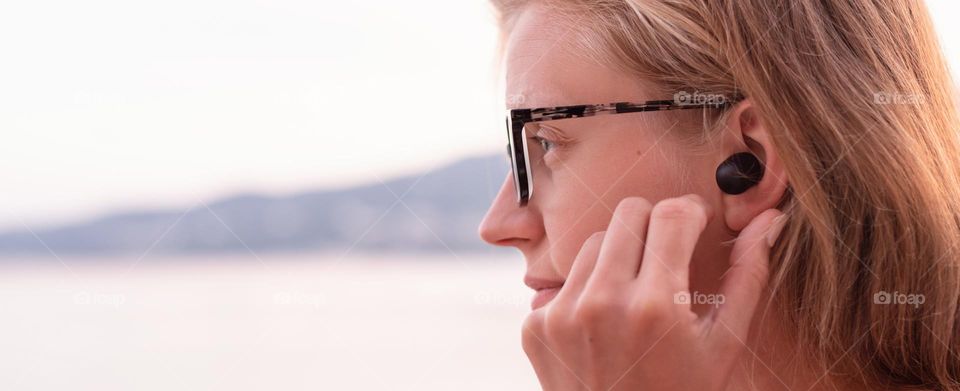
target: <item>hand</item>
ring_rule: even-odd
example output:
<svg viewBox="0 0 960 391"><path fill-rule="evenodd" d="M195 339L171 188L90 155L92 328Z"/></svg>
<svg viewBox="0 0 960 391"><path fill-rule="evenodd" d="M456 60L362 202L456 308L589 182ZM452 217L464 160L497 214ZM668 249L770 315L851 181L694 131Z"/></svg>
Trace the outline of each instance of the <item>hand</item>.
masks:
<svg viewBox="0 0 960 391"><path fill-rule="evenodd" d="M699 317L691 310L689 291L689 265L697 240L714 214L709 205L695 194L660 201L656 206L637 196L619 202L607 231L596 233L585 241L562 288L551 302L530 313L523 323L522 344L544 390L691 390L704 391L725 389L732 367L744 349L751 319L761 292L767 283L770 248L783 225L780 211L771 209L759 214L740 233L731 253L731 266L715 299L722 303L709 316Z"/></svg>

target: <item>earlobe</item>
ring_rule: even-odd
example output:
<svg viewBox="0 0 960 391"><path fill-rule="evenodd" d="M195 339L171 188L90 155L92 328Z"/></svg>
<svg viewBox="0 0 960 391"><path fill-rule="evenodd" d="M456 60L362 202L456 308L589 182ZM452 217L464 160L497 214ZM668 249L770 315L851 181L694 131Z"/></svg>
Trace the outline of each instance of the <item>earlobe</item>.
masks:
<svg viewBox="0 0 960 391"><path fill-rule="evenodd" d="M776 207L786 192L788 185L786 174L765 122L759 116L749 99L745 99L733 107L727 118L721 149L723 161L718 164L716 175L717 186L722 193L723 216L728 229L735 231L740 231L765 210Z"/></svg>

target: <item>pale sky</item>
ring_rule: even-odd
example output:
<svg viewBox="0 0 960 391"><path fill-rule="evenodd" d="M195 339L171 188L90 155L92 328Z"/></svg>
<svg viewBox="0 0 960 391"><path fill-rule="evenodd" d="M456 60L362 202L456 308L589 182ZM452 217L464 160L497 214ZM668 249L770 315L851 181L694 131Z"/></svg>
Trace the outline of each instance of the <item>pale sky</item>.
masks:
<svg viewBox="0 0 960 391"><path fill-rule="evenodd" d="M110 211L149 206L180 207L244 191L278 194L373 181L423 169L468 155L501 151L503 143L502 101L497 92L494 64L496 29L486 0L370 0L353 2L324 0L87 1L36 0L4 3L0 10L0 121L4 139L0 147L0 229L25 223L33 227L91 217ZM960 4L953 0L929 0L944 46L955 70L960 66Z"/></svg>

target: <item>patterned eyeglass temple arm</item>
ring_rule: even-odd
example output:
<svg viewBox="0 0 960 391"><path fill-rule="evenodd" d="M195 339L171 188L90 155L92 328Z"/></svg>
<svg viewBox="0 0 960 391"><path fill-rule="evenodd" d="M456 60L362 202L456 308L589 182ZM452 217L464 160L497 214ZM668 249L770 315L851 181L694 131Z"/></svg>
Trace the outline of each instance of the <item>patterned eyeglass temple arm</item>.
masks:
<svg viewBox="0 0 960 391"><path fill-rule="evenodd" d="M738 100L730 101L724 100L716 102L704 103L684 103L673 100L655 100L641 103L621 102L603 104L548 107L531 109L516 109L510 111L514 118L525 117L526 122L534 122L611 114L682 109L694 109L723 108L736 102Z"/></svg>

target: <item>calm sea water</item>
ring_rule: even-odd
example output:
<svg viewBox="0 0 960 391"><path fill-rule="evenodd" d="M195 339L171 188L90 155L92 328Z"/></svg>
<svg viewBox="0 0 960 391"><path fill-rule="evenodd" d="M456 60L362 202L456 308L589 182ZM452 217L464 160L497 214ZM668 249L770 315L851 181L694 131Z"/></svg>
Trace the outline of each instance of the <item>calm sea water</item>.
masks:
<svg viewBox="0 0 960 391"><path fill-rule="evenodd" d="M520 328L533 292L523 285L524 262L518 257L410 257L354 256L344 259L322 255L278 255L127 259L24 259L0 264L0 390L538 390L535 376L520 347Z"/></svg>

